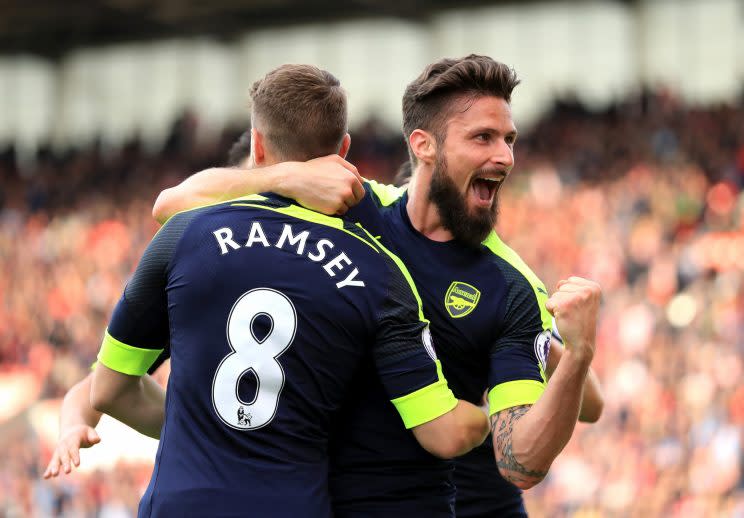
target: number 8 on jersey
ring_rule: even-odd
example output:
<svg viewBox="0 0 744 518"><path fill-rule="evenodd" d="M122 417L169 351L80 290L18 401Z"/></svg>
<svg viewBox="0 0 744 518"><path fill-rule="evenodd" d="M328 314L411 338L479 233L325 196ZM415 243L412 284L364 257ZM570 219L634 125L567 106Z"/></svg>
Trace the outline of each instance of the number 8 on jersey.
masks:
<svg viewBox="0 0 744 518"><path fill-rule="evenodd" d="M270 423L275 416L285 377L283 369L277 358L292 344L296 331L297 317L294 305L283 293L267 288L258 288L244 293L233 305L227 320L227 339L233 351L223 358L215 373L212 389L212 402L217 415L227 425L235 429L246 430L258 429ZM257 384L254 401L243 401L238 394L238 382L250 370L255 376ZM268 334L260 341L255 337L253 326L255 319L262 314L272 321Z"/></svg>

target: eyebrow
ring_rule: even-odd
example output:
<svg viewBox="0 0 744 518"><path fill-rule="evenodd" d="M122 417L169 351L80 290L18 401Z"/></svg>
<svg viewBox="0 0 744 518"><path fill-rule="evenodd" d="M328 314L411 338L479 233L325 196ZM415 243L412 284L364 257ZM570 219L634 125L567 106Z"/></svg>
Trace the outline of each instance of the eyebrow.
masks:
<svg viewBox="0 0 744 518"><path fill-rule="evenodd" d="M490 133L494 133L496 134L501 133L496 129L491 127L482 126L476 127L468 131L469 134ZM514 136L515 138L519 135L517 129L513 129L506 132L503 136Z"/></svg>

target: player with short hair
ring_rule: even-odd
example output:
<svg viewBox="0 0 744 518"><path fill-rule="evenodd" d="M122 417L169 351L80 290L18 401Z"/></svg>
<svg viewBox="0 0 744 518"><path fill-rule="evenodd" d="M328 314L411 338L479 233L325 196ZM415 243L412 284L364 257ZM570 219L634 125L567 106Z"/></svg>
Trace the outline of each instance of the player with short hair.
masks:
<svg viewBox="0 0 744 518"><path fill-rule="evenodd" d="M471 55L460 59L443 59L429 66L406 90L403 103L404 134L416 169L407 192L366 181L367 195L351 213L403 259L416 280L450 384L457 395L476 404L487 388L494 440L458 463L458 515L497 516L504 503L494 499L493 483L496 470L517 488L528 489L546 477L549 467L571 437L579 413L582 393L594 352L597 315L601 291L597 283L573 276L559 283L552 297L526 264L492 231L498 212L498 192L514 164L513 148L517 134L511 115L510 94L519 81L511 68L484 56ZM449 464L406 447L411 437L386 427L375 428L394 419L391 410L380 403L382 387L372 382L356 395L365 404L349 407L333 457L332 489L337 516L386 516L391 498L415 494L422 481L418 474L426 466L427 484L454 500ZM200 200L252 191L277 170L251 177L231 171L210 171L190 177L178 187L162 192L153 211L161 220L178 207L188 206ZM292 195L302 203L337 211L357 201L356 171L335 156L323 162L350 168L338 206L328 202L335 194L322 199L312 181ZM567 346L549 382L545 374L551 330L551 312ZM408 509L410 515L435 516L434 510ZM322 168L319 163L306 165L307 175ZM459 477L465 470L482 478ZM517 513L525 514L519 500Z"/></svg>
<svg viewBox="0 0 744 518"><path fill-rule="evenodd" d="M492 469L488 462L481 462L483 456L474 451L457 459L454 480L458 489L457 510L457 517L498 516L510 516L517 517L526 515L524 503L521 490L504 479L498 470ZM590 368L584 387L579 416L579 422L593 423L598 420L603 410L604 402L598 379ZM553 320L552 333L545 372L547 380L551 377L559 363L564 351L563 340ZM406 160L398 169L393 182L394 187L407 187L412 175L411 160ZM484 456L490 458L489 454Z"/></svg>
<svg viewBox="0 0 744 518"><path fill-rule="evenodd" d="M360 370L375 370L390 406L399 416L396 428L411 429L420 446L435 456L450 457L464 453L484 440L488 429L484 413L473 404L456 400L442 375L413 283L399 260L360 226L313 212L275 194L265 194L183 212L170 219L151 241L114 311L102 345L91 388L91 404L146 434L161 437L151 482L140 504L139 516L331 516L328 488L328 438L332 423ZM252 90L251 168L331 152L346 153L350 140L346 130L345 97L337 80L327 72L305 65L284 65L255 83ZM162 390L141 378L169 342L172 358L164 417ZM283 124L291 124L293 132L284 132Z"/></svg>

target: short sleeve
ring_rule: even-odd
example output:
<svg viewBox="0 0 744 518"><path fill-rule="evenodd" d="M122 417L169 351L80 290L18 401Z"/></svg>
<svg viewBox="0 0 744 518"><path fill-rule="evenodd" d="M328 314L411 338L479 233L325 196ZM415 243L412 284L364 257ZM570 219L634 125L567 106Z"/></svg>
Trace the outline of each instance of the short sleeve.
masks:
<svg viewBox="0 0 744 518"><path fill-rule="evenodd" d="M376 367L386 392L399 413L406 427L411 428L432 420L452 410L458 404L442 373L441 364L437 359L427 321L423 317L420 300L409 274L397 257L392 259L391 254L385 257L389 272L385 296L377 315L378 326L373 354Z"/></svg>
<svg viewBox="0 0 744 518"><path fill-rule="evenodd" d="M98 360L107 367L125 374L140 376L148 372L160 357L168 341L169 331L166 288L167 284L167 272L171 258L186 226L194 216L190 213L183 213L172 217L156 235L146 249L114 310L99 351Z"/></svg>
<svg viewBox="0 0 744 518"><path fill-rule="evenodd" d="M550 320L543 317L547 312L544 306L548 296L537 296L545 291L541 283L538 290L515 268L505 266L504 273L509 287L505 298L505 308L501 330L491 347L489 373L489 406L491 414L510 407L535 403L545 390L545 372L550 344L551 334Z"/></svg>

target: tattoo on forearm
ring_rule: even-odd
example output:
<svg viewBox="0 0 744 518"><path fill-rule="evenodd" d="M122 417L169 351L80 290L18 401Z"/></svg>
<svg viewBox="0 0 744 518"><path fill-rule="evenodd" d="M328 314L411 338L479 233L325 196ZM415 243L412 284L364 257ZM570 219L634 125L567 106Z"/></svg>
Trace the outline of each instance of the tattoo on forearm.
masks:
<svg viewBox="0 0 744 518"><path fill-rule="evenodd" d="M522 483L533 485L541 480L547 475L547 471L531 470L522 465L514 456L512 445L512 434L515 423L530 410L531 405L523 405L505 409L491 416L491 427L497 464L504 478L515 484Z"/></svg>

